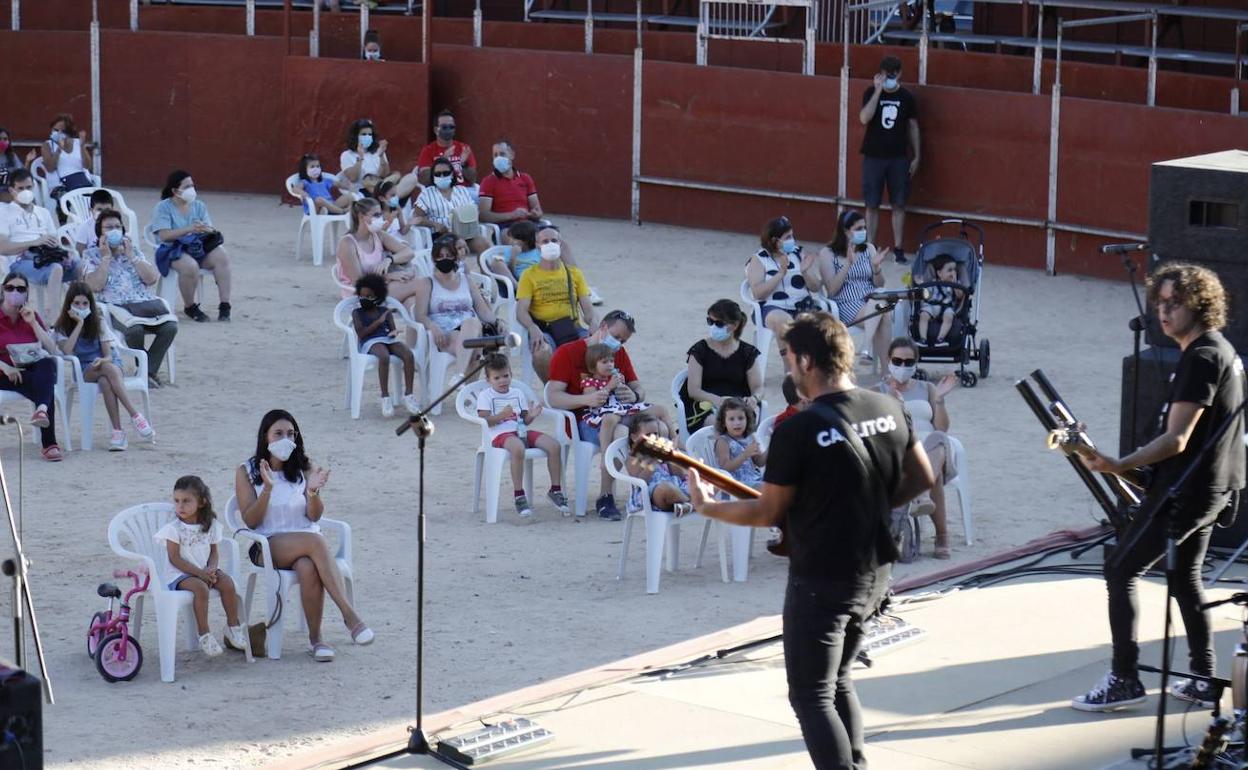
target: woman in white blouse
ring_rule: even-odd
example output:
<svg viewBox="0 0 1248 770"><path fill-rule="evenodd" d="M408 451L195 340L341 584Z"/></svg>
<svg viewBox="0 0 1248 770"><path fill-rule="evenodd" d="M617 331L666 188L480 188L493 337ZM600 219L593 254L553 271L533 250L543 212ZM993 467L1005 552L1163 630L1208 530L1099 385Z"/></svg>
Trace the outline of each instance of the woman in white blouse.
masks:
<svg viewBox="0 0 1248 770"><path fill-rule="evenodd" d="M303 607L309 631L310 653L318 662L333 661L334 651L320 636L325 591L337 605L354 642L361 645L371 644L375 634L356 613L347 598L343 581L334 557L317 523L325 510L320 494L329 477L329 469L312 465L305 454L303 438L293 417L283 410L271 410L261 419L255 454L236 471L235 494L245 525L268 538L275 568L294 570L298 576Z"/></svg>
<svg viewBox="0 0 1248 770"><path fill-rule="evenodd" d="M449 159L442 156L433 161L430 172L433 184L423 189L415 201L418 217L414 224L428 227L437 235L449 232L452 228L452 218L455 211L464 207L475 209L477 205L468 189L454 183L455 175L454 167ZM489 240L481 234L474 237L466 239L474 254L479 254L490 246Z"/></svg>
<svg viewBox="0 0 1248 770"><path fill-rule="evenodd" d="M70 114L59 114L52 120L49 140L43 143L41 148L45 169L49 176L49 183L54 187L64 186L68 190L91 186L93 182L89 175L93 164L92 153L93 145L87 141L87 132L77 130Z"/></svg>

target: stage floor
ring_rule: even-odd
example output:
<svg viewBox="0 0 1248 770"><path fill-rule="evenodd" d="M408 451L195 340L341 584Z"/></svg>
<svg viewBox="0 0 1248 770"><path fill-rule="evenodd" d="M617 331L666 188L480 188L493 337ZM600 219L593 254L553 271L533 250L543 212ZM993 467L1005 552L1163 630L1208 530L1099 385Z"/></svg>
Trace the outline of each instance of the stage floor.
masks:
<svg viewBox="0 0 1248 770"><path fill-rule="evenodd" d="M877 657L871 669L860 668L855 676L864 707L871 766L891 770L944 770L961 767L988 770L1073 770L1144 766L1124 763L1131 747L1152 745L1158 676L1145 674L1151 700L1132 710L1105 715L1080 713L1069 708L1068 699L1094 685L1109 667L1109 652L1104 583L1095 576L1063 575L1022 578L990 587L961 590L927 601L911 600L893 612L926 632L926 637ZM512 770L611 768L619 770L675 770L679 768L771 769L811 767L786 696L782 651L777 640L661 676L638 676L594 686L584 677L546 683L544 697L533 699L531 690L516 694L520 699L492 699L484 710L457 709L460 724L434 737L447 737L474 729L508 715L528 716L555 734L554 740L521 754L490 761L487 766ZM1151 578L1140 587L1142 662L1160 664L1164 585ZM1239 608L1225 606L1212 610L1220 675L1228 676L1233 649L1242 638ZM1166 728L1168 745L1200 741L1210 716L1171 699ZM754 623L734 640L720 633L700 648L710 653L779 632L777 618ZM358 743L330 762L331 746L319 751L319 761L301 766L344 767L367 754ZM400 756L367 765L374 768L444 768L427 757ZM696 659L695 646L684 645L676 657L646 663L651 670ZM1064 555L1050 558L1045 564L1095 566L1099 556L1073 562ZM635 661L599 671L599 680L640 668ZM1176 667L1186 668L1186 646L1181 635L1175 652ZM1230 596L1235 585L1210 589L1210 599ZM1246 577L1248 569L1236 567L1228 577Z"/></svg>

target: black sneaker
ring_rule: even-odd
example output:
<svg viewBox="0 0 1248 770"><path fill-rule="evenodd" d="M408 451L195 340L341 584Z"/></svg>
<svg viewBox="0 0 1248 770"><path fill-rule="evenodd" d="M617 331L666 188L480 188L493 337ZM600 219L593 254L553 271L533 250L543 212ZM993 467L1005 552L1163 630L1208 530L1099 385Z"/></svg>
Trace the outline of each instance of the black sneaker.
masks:
<svg viewBox="0 0 1248 770"><path fill-rule="evenodd" d="M184 312L189 318L197 322L207 322L211 320L208 315L204 313L198 304L193 304L185 307Z"/></svg>
<svg viewBox="0 0 1248 770"><path fill-rule="evenodd" d="M1185 678L1180 678L1171 685L1170 694L1175 698L1195 704L1202 708L1211 709L1215 707L1221 699L1222 693L1222 688L1203 681Z"/></svg>
<svg viewBox="0 0 1248 770"><path fill-rule="evenodd" d="M596 502L596 509L598 514L602 519L610 521L617 521L621 520L622 516L615 503L613 496L608 494L598 498Z"/></svg>
<svg viewBox="0 0 1248 770"><path fill-rule="evenodd" d="M231 307L230 303L220 303L218 309L218 321L227 322L231 320Z"/></svg>
<svg viewBox="0 0 1248 770"><path fill-rule="evenodd" d="M1077 696L1071 700L1071 707L1077 710L1091 712L1105 712L1145 702L1147 698L1146 690L1137 677L1120 677L1111 672L1105 675L1101 682L1084 695Z"/></svg>
<svg viewBox="0 0 1248 770"><path fill-rule="evenodd" d="M904 250L900 247L896 247L893 250L895 264L903 265L909 264Z"/></svg>

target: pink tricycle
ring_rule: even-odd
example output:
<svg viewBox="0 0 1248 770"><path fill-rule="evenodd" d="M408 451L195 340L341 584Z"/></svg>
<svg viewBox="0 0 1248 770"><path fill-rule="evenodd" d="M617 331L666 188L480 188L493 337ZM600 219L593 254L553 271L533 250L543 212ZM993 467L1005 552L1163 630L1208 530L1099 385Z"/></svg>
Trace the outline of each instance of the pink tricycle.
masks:
<svg viewBox="0 0 1248 770"><path fill-rule="evenodd" d="M88 633L87 646L88 655L93 658L100 675L108 682L127 681L133 679L141 668L143 656L138 642L129 633L128 623L131 613L130 600L134 595L147 591L150 581L150 574L130 571L114 571L114 578L130 578L135 586L126 593L123 600L121 589L111 583L103 583L97 589L97 594L108 600L107 610L93 614ZM120 610L114 615L114 603L115 599L121 599Z"/></svg>

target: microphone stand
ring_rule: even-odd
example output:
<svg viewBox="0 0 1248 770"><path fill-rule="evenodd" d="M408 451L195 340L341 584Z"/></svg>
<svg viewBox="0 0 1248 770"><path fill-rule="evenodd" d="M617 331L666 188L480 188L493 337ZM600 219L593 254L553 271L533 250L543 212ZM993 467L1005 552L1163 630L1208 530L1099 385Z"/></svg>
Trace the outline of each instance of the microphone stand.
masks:
<svg viewBox="0 0 1248 770"><path fill-rule="evenodd" d="M1123 252L1121 256L1122 264L1128 275L1129 283L1139 315L1128 323L1133 335L1133 353L1132 400L1130 421L1131 439L1131 452L1138 446L1138 408L1140 392L1141 337L1145 328L1147 313L1137 285L1137 267L1129 252Z"/></svg>
<svg viewBox="0 0 1248 770"><path fill-rule="evenodd" d="M425 557L426 529L425 496L425 463L427 439L436 431L429 415L434 408L457 391L465 383L473 381L485 367L486 355L504 346L501 342L496 345L483 347L481 356L464 378L456 382L419 413L408 418L395 431L396 436L401 436L410 429L414 430L418 441L418 527L416 687L416 721L414 726L409 728L408 753L429 756L450 767L468 770L464 765L439 753L432 748L423 728L423 669Z"/></svg>

